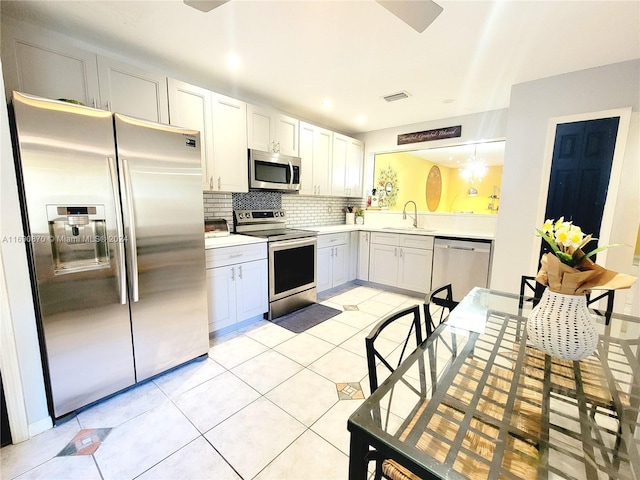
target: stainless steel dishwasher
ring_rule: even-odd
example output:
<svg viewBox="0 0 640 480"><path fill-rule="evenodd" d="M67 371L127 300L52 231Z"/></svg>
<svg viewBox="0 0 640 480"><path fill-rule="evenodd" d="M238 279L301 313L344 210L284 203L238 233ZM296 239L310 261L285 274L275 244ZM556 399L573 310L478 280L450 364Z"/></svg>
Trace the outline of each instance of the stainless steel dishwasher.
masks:
<svg viewBox="0 0 640 480"><path fill-rule="evenodd" d="M475 286L488 287L491 252L491 242L479 240L464 240L449 238L436 238L434 244L432 279L432 288L436 288L442 285L452 283L454 300L459 301Z"/></svg>

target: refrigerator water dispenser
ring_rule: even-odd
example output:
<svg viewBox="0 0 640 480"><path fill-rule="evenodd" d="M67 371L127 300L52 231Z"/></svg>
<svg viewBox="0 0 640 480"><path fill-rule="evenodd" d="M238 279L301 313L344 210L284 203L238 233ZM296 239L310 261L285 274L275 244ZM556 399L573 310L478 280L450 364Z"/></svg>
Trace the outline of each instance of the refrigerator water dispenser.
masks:
<svg viewBox="0 0 640 480"><path fill-rule="evenodd" d="M47 205L47 215L54 267L54 274L58 275L98 269L109 268L110 264L107 232L104 205L77 206Z"/></svg>

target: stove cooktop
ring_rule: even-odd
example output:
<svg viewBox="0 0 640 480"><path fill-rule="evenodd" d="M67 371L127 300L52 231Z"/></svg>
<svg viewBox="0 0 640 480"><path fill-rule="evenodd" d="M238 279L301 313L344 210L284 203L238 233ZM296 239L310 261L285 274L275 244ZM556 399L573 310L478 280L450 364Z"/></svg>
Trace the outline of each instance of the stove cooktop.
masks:
<svg viewBox="0 0 640 480"><path fill-rule="evenodd" d="M266 238L271 241L285 240L317 236L317 232L313 231L294 229L282 228L284 229L272 229L252 231L242 232L243 231L236 232L246 235L264 238Z"/></svg>

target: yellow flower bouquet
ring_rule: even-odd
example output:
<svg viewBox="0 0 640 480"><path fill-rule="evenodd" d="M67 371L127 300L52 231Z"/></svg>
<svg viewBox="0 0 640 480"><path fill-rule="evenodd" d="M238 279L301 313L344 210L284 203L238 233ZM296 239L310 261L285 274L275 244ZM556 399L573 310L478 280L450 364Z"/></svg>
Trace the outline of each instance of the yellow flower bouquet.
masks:
<svg viewBox="0 0 640 480"><path fill-rule="evenodd" d="M542 227L536 230L539 236L549 244L553 252L543 255L541 261L541 267L536 277L537 282L547 286L553 292L572 295L582 295L593 289L607 290L629 288L635 281L637 277L608 270L594 263L590 257L610 247L619 246L615 244L598 247L587 253L583 252L582 248L594 239L591 234L585 236L580 227L562 217L558 220L546 220Z"/></svg>

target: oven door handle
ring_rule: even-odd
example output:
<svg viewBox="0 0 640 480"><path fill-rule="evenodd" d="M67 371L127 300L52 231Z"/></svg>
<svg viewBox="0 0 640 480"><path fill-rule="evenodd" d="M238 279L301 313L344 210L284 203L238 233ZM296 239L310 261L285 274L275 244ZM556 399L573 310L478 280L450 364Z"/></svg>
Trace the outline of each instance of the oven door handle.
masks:
<svg viewBox="0 0 640 480"><path fill-rule="evenodd" d="M316 245L317 241L316 237L286 240L277 241L269 242L269 248L270 250L287 248L308 245Z"/></svg>

